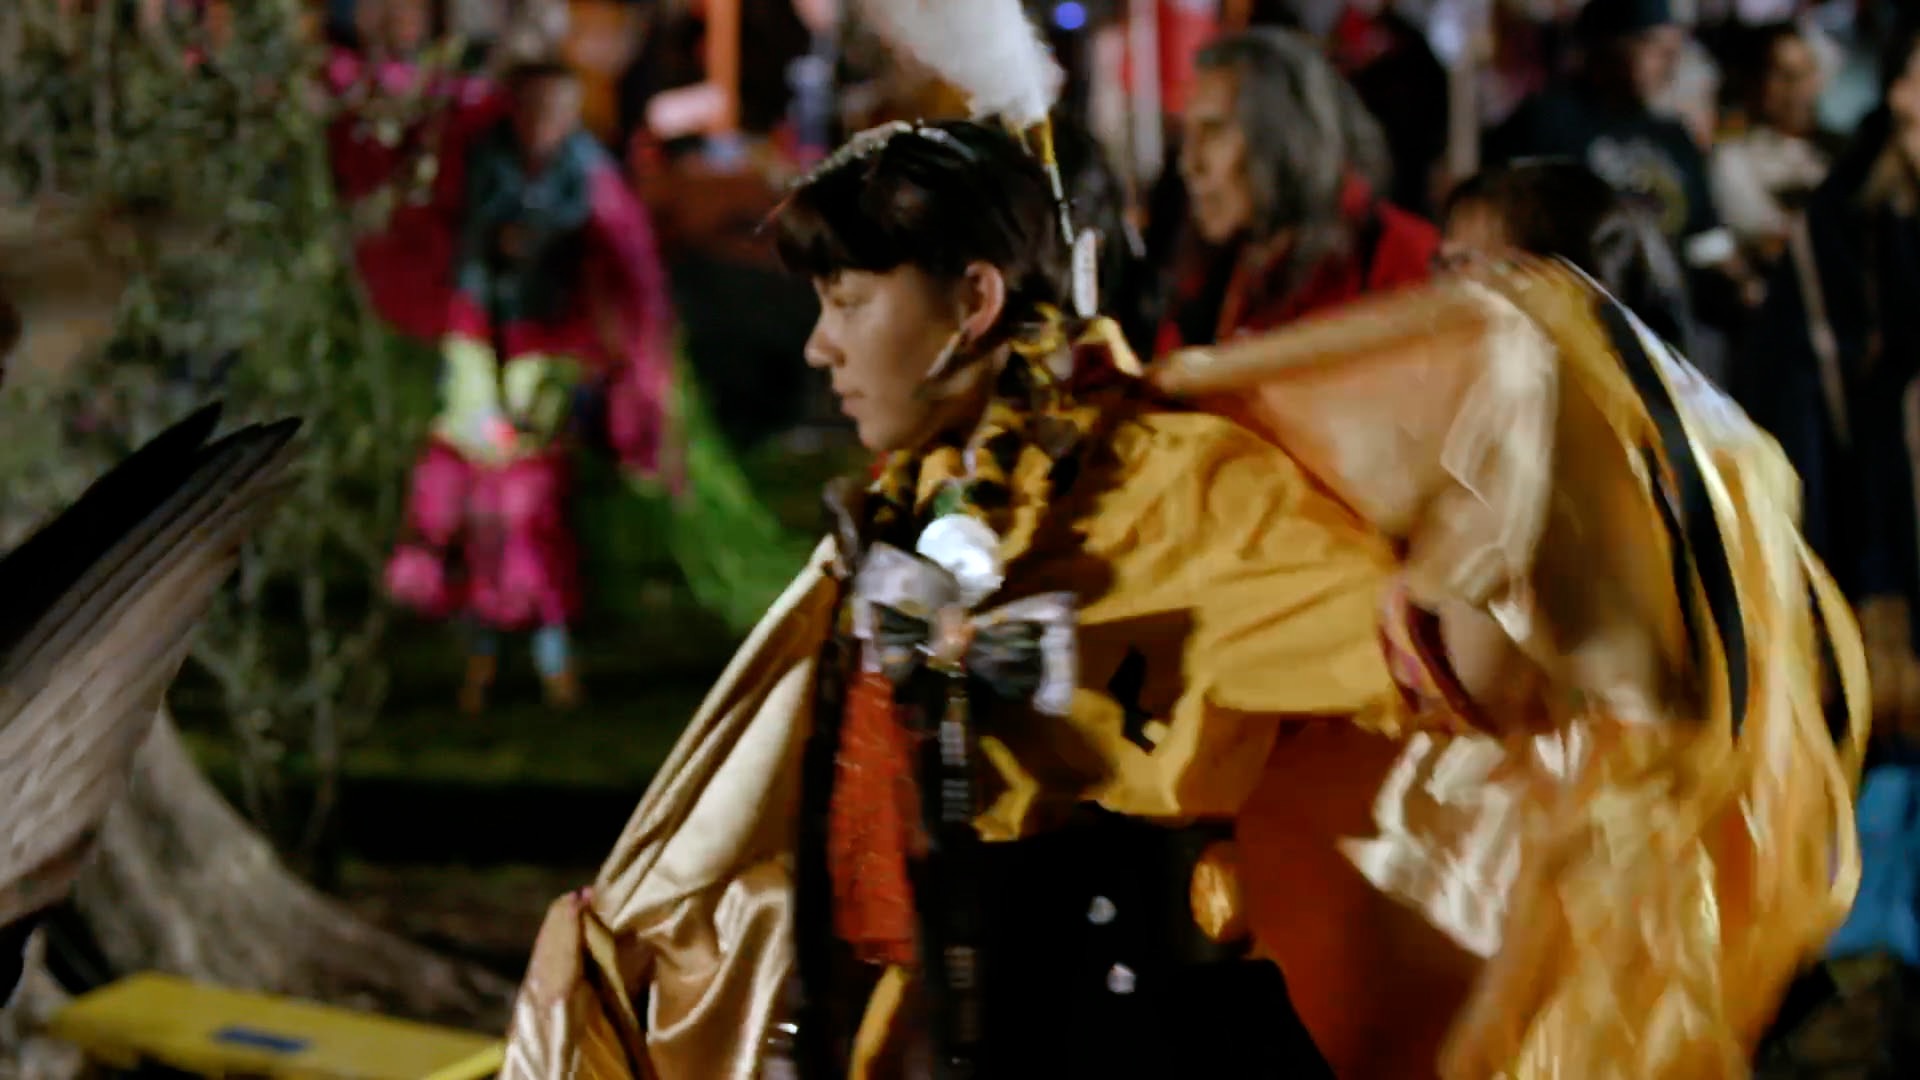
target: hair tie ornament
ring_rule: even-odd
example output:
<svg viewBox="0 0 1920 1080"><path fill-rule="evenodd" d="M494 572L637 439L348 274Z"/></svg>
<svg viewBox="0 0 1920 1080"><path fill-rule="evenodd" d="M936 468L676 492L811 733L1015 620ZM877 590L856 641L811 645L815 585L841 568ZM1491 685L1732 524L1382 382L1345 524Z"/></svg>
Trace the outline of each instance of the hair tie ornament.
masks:
<svg viewBox="0 0 1920 1080"><path fill-rule="evenodd" d="M1021 136L1047 175L1058 213L1063 240L1071 250L1077 243L1076 233L1072 224L1064 181L1058 161L1054 135L1050 117L1043 114L1042 119L1027 126L1024 132L1016 130L1015 134Z"/></svg>
<svg viewBox="0 0 1920 1080"><path fill-rule="evenodd" d="M956 329L948 339L922 378L918 393L924 395L930 393L932 385L949 373L962 351L964 342L964 329Z"/></svg>
<svg viewBox="0 0 1920 1080"><path fill-rule="evenodd" d="M916 553L945 570L955 580L961 605L970 611L1000 589L1005 580L1005 567L998 553L1000 539L983 520L963 512L953 512L936 518L923 530L915 546Z"/></svg>
<svg viewBox="0 0 1920 1080"><path fill-rule="evenodd" d="M1097 316L1099 300L1098 279L1098 258L1100 234L1094 229L1083 229L1073 241L1072 252L1072 297L1077 312L1083 319Z"/></svg>

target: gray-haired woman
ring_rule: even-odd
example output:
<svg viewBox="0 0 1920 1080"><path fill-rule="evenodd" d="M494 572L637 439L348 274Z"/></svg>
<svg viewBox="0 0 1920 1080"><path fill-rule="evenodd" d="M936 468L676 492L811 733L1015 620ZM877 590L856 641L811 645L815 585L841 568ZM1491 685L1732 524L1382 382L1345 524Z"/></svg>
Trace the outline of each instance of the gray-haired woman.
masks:
<svg viewBox="0 0 1920 1080"><path fill-rule="evenodd" d="M1156 352L1220 341L1248 332L1271 329L1370 292L1425 281L1439 239L1431 225L1377 197L1391 175L1386 144L1378 125L1311 39L1288 31L1264 28L1222 38L1204 48L1183 125L1180 171L1188 194L1190 235L1173 301L1158 335Z"/></svg>

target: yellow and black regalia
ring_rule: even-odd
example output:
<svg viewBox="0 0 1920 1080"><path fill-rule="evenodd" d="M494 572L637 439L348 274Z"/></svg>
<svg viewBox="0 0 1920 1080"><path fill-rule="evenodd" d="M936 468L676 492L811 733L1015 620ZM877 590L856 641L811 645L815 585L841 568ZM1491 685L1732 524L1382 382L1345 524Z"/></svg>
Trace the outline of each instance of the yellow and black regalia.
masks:
<svg viewBox="0 0 1920 1080"><path fill-rule="evenodd" d="M1177 408L1130 379L1060 384L1048 372L1104 370L1098 346L1070 347L1056 324L1024 339L981 426L962 442L892 459L868 491L837 500L839 526L740 650L643 800L594 886L553 907L517 1007L507 1078L749 1078L777 1066L808 1075L1122 1075L1670 1079L1738 1076L1790 977L1845 914L1857 876L1850 798L1864 680L1857 630L1795 530L1796 479L1772 442L1582 275L1560 264L1524 262L1392 297L1215 352L1174 355L1154 377L1162 390L1223 406ZM1449 667L1443 610L1475 609L1511 638L1529 670L1499 701L1469 699ZM975 596L961 559L930 570L928 534L973 536L982 524L1002 574ZM1071 1060L1022 1055L1031 1034L1066 1029Z"/></svg>

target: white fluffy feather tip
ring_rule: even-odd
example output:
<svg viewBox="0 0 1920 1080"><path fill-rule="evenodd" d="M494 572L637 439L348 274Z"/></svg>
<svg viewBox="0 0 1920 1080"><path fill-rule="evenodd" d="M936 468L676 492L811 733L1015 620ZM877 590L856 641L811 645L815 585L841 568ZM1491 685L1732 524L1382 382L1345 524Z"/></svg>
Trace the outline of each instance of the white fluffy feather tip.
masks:
<svg viewBox="0 0 1920 1080"><path fill-rule="evenodd" d="M859 0L860 8L879 35L893 47L904 51L967 96L976 117L997 116L1024 129L1045 120L1058 97L1064 76L1019 0Z"/></svg>

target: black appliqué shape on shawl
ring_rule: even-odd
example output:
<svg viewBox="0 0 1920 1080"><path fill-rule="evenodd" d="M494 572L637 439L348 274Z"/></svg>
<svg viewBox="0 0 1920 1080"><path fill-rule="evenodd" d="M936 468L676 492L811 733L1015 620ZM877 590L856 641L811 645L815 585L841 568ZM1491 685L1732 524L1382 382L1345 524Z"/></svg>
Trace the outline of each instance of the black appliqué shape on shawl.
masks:
<svg viewBox="0 0 1920 1080"><path fill-rule="evenodd" d="M1123 733L1127 739L1145 752L1151 753L1156 748L1146 733L1146 726L1153 718L1153 713L1142 706L1141 698L1146 682L1146 657L1139 649L1130 647L1105 688L1123 712Z"/></svg>

